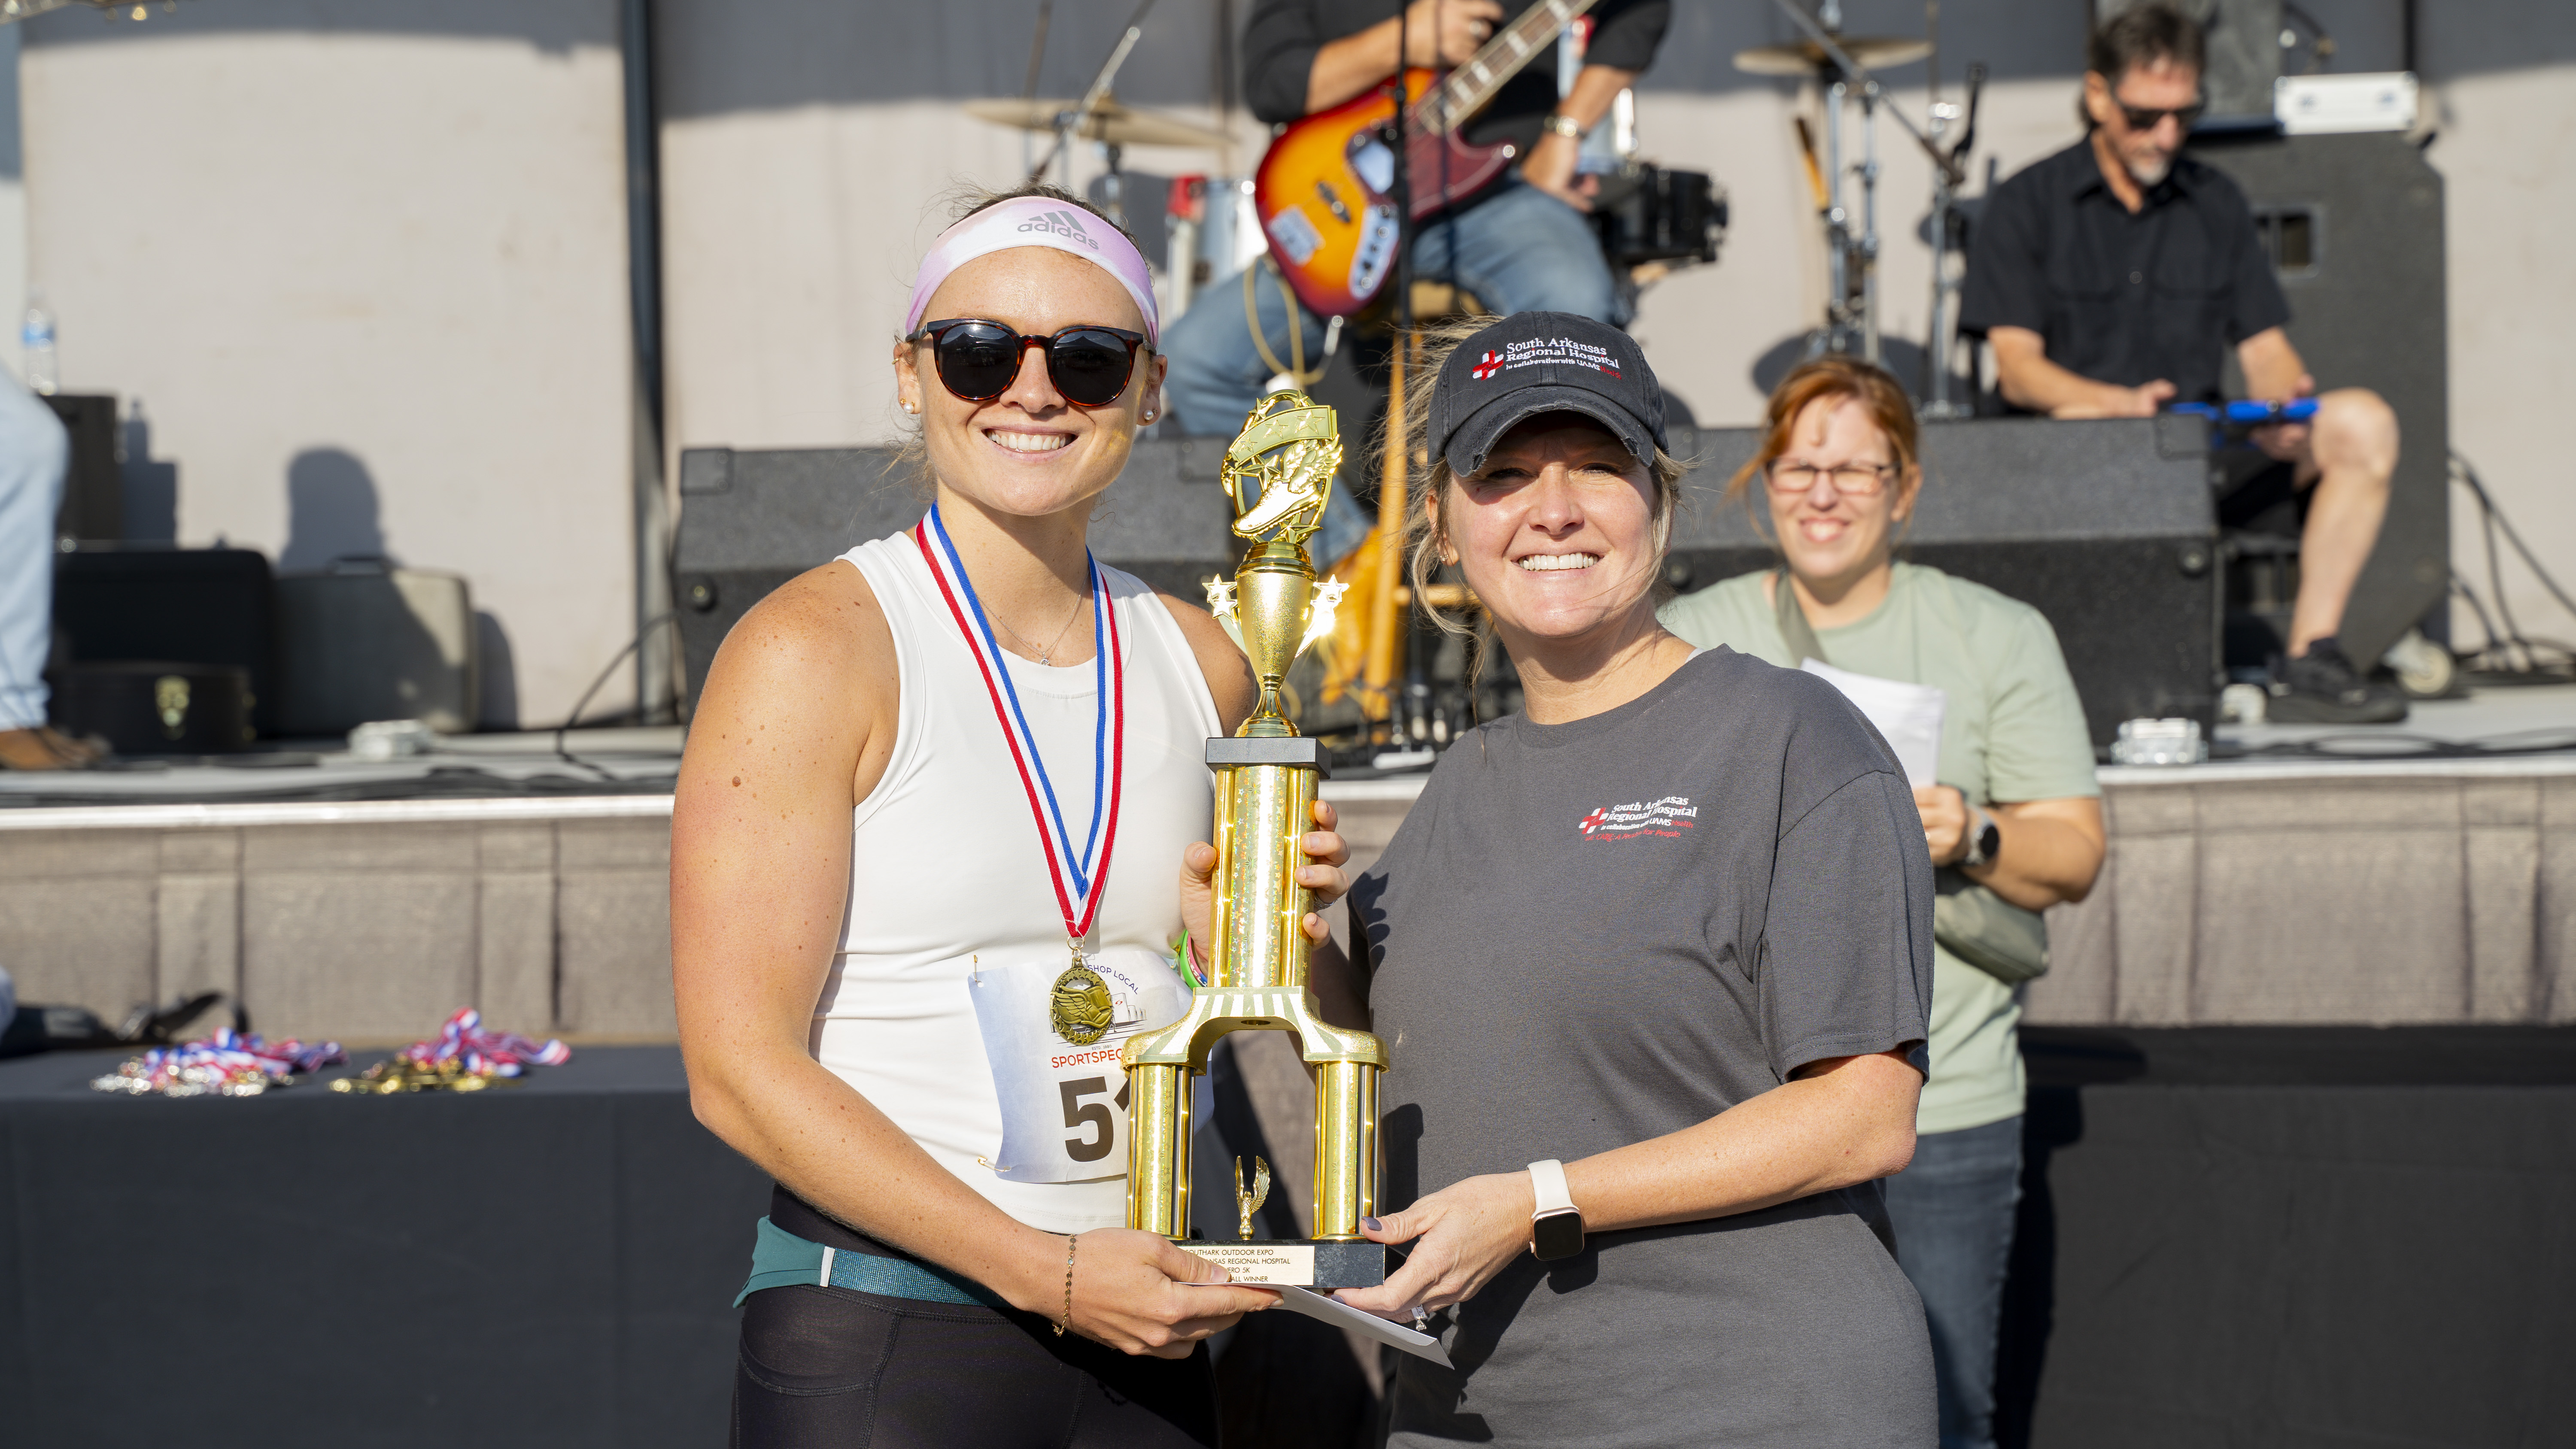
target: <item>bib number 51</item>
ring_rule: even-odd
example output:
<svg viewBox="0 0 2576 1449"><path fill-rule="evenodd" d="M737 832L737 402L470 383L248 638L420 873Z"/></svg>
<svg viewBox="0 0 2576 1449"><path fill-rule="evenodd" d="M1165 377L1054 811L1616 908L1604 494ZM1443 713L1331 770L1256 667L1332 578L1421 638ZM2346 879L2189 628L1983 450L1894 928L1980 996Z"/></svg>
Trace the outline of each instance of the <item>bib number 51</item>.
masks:
<svg viewBox="0 0 2576 1449"><path fill-rule="evenodd" d="M1067 1155L1077 1163L1094 1163L1110 1155L1116 1145L1117 1126L1108 1106L1097 1102L1085 1102L1086 1098L1108 1094L1106 1078L1093 1077L1060 1082L1059 1087L1067 1136L1064 1144ZM1127 1106L1129 1094L1123 1078L1113 1100L1122 1112Z"/></svg>

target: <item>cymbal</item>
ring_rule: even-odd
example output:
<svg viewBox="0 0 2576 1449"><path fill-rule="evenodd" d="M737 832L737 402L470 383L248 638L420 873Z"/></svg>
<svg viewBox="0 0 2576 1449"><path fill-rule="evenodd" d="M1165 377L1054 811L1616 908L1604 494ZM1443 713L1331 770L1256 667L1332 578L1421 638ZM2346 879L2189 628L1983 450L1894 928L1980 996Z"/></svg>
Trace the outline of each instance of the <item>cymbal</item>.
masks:
<svg viewBox="0 0 2576 1449"><path fill-rule="evenodd" d="M1221 132L1153 113L1131 109L1105 97L1081 122L1075 133L1082 139L1125 145L1217 147L1229 144L1232 138ZM969 115L999 124L1036 132L1053 132L1061 114L1076 109L1080 100L998 98L967 101L963 106Z"/></svg>
<svg viewBox="0 0 2576 1449"><path fill-rule="evenodd" d="M1831 75L1835 68L1821 47L1810 39L1739 51L1733 59L1738 70L1761 75L1796 77ZM1849 58L1862 67L1875 70L1907 64L1930 55L1932 45L1926 40L1895 37L1836 37L1837 44Z"/></svg>

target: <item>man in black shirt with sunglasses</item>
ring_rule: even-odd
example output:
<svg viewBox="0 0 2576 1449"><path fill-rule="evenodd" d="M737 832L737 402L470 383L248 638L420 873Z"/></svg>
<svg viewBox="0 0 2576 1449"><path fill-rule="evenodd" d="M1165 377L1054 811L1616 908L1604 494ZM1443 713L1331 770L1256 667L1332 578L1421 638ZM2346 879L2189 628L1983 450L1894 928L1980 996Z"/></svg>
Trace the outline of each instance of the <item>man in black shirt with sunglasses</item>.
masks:
<svg viewBox="0 0 2576 1449"><path fill-rule="evenodd" d="M2163 3L2144 4L2099 23L2090 39L2082 104L2090 129L2085 140L2018 173L1994 192L1972 238L1960 328L1988 338L2006 404L2061 418L2148 416L2173 403L2221 400L2224 348L2234 347L2249 397L2284 401L2317 393L2283 326L2291 316L2241 191L2223 173L2180 154L2188 128L2202 110L2203 35L2197 25ZM2229 477L2219 501L2220 520L2234 527L2295 510L2301 537L2300 582L2284 657L2272 669L2270 719L2286 722L2354 723L2402 720L2406 702L2395 688L2365 679L2334 639L2352 588L2377 538L2399 449L2395 414L2375 392L2351 387L2322 394L2313 422L2257 428L2246 447L2222 449L2211 460Z"/></svg>

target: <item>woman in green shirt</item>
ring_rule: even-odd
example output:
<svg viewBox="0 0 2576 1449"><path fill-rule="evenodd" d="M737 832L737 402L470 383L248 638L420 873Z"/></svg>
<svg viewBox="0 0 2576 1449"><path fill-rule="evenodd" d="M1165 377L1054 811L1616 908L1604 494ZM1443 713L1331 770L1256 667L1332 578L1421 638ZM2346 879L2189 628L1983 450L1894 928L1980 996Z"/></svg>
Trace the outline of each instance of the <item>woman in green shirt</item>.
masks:
<svg viewBox="0 0 2576 1449"><path fill-rule="evenodd" d="M1831 355L1796 368L1771 396L1762 448L1730 484L1730 497L1757 489L1786 568L1738 576L1673 601L1661 611L1664 625L1693 645L1729 647L1793 669L1811 656L1847 672L1939 688L1944 696L1935 783L1913 792L1943 891L1983 906L1989 919L2018 920L2033 939L2017 954L1952 930L1937 933L1928 1081L1920 1100L1915 1158L1887 1187L1900 1261L1924 1300L1936 1350L1943 1449L1990 1449L1997 1326L2018 1188L2023 1090L2015 981L2037 973L2037 923L1997 908L1997 901L2032 912L2087 893L2103 860L2103 826L2082 710L2050 625L2035 609L1982 586L1894 558L1894 547L1921 489L1915 418L1902 386L1879 367Z"/></svg>

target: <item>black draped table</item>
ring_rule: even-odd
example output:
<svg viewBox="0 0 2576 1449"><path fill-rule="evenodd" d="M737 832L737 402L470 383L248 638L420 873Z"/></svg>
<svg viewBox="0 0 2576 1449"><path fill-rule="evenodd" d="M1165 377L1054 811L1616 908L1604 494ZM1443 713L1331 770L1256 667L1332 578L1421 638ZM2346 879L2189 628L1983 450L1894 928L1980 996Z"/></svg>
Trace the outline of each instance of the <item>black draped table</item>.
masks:
<svg viewBox="0 0 2576 1449"><path fill-rule="evenodd" d="M524 1084L464 1095L348 1096L310 1082L254 1099L132 1099L86 1090L120 1055L83 1053L0 1061L0 1302L0 1444L382 1445L712 1446L724 1443L740 1289L768 1182L692 1119L675 1047L580 1047L564 1067L532 1069Z"/></svg>
<svg viewBox="0 0 2576 1449"><path fill-rule="evenodd" d="M2149 1030L2026 1029L2023 1052L2031 1075L2023 1201L2004 1318L2000 1441L2052 1449L2407 1445L2490 1449L2576 1443L2576 1375L2566 1364L2576 1333L2576 1030L2514 1027L2220 1028Z"/></svg>
<svg viewBox="0 0 2576 1449"><path fill-rule="evenodd" d="M89 1093L116 1055L39 1056L0 1064L0 1444L343 1445L462 1439L483 1446L721 1444L740 1287L767 1183L692 1120L675 1049L590 1047L519 1086L463 1096L347 1097L311 1084L257 1099L164 1101ZM2576 1441L2576 1376L2563 1368L2576 1325L2576 1031L2518 1028L2033 1030L2024 1037L2033 1083L2025 1202L2006 1308L2002 1428L2007 1446L2518 1446Z"/></svg>

